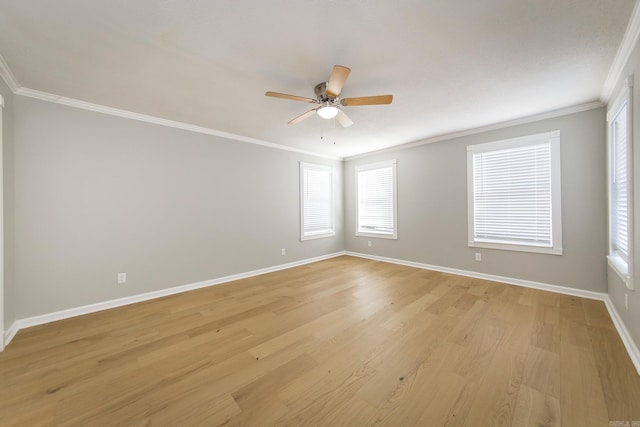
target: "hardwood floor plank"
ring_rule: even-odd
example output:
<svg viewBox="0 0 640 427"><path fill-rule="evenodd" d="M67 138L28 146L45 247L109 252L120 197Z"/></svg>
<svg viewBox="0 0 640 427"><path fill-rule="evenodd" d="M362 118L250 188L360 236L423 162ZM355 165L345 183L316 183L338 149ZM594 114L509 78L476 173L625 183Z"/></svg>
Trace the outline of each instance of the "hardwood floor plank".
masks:
<svg viewBox="0 0 640 427"><path fill-rule="evenodd" d="M357 394L375 407L379 406L391 395L401 382L415 371L443 341L448 332L452 330L459 321L460 312L452 308L446 314L439 317L434 322L421 324L417 324L412 328L402 335L400 339L394 339L392 343L375 355L370 361L370 365L374 371L363 382ZM420 342L419 346L411 344Z"/></svg>
<svg viewBox="0 0 640 427"><path fill-rule="evenodd" d="M530 344L536 347L556 354L560 354L560 312L555 308L542 304L537 305L536 317L532 334Z"/></svg>
<svg viewBox="0 0 640 427"><path fill-rule="evenodd" d="M366 420L372 417L375 410L366 402L354 394L344 393L339 393L318 401L312 401L310 405L306 406L301 410L293 411L275 422L273 426L296 426L307 427L328 426L352 426L367 425Z"/></svg>
<svg viewBox="0 0 640 427"><path fill-rule="evenodd" d="M560 404L558 399L552 396L547 395L535 389L522 385L518 392L513 425L527 427L539 427L543 426L554 427L561 427Z"/></svg>
<svg viewBox="0 0 640 427"><path fill-rule="evenodd" d="M398 382L392 393L388 397L386 401L379 405L374 417L369 421L373 425L383 425L387 426L401 425L405 426L430 425L419 423L428 407L435 401L439 401L438 395L452 383L454 390L450 393L459 395L464 382L461 377L453 373L459 364L466 350L458 345L448 342L435 348L432 354L403 380ZM448 395L452 400L455 398Z"/></svg>
<svg viewBox="0 0 640 427"><path fill-rule="evenodd" d="M615 327L612 322L610 318L605 305L602 301L588 300L583 300L583 305L587 324L590 326L599 327L608 329L615 330Z"/></svg>
<svg viewBox="0 0 640 427"><path fill-rule="evenodd" d="M528 349L522 381L522 384L526 385L543 393L558 398L560 395L560 378L558 374L560 371L560 355L531 345Z"/></svg>
<svg viewBox="0 0 640 427"><path fill-rule="evenodd" d="M466 383L464 378L446 371L441 371L435 378L433 383L437 385L437 391L434 396L422 412L422 416L418 420L416 425L421 426L444 426L449 424L450 418L456 419L456 413L450 412L450 409L459 398Z"/></svg>
<svg viewBox="0 0 640 427"><path fill-rule="evenodd" d="M402 307L381 325L381 326L391 330L397 330L401 329L410 323L414 321L416 317L423 313L429 306L439 299L438 296L431 294L426 294L418 299ZM436 317L434 315L430 317Z"/></svg>
<svg viewBox="0 0 640 427"><path fill-rule="evenodd" d="M562 425L599 426L608 425L609 421L603 393L594 359L590 351L569 342L563 342L561 352L560 380L561 388L560 400L562 409L561 413Z"/></svg>
<svg viewBox="0 0 640 427"><path fill-rule="evenodd" d="M305 337L313 335L314 331L319 331L316 333L321 334L323 330L333 324L337 323L349 314L343 309L338 309L322 316L294 329L280 335L249 349L249 353L258 358L263 358L276 351L286 347Z"/></svg>
<svg viewBox="0 0 640 427"><path fill-rule="evenodd" d="M278 395L279 390L290 382L317 366L317 362L305 353L298 357L267 373L254 381L240 388L231 394L241 411L233 420L232 425L269 425L288 414L288 408L279 400Z"/></svg>
<svg viewBox="0 0 640 427"><path fill-rule="evenodd" d="M190 426L196 427L201 426L224 425L236 415L240 414L241 410L232 397L227 395L211 399L212 392L215 388L211 387L197 390L195 392L177 399L172 399L168 405L149 415L148 419L150 426L174 426L183 425L187 419ZM113 419L109 416L107 416L107 423Z"/></svg>
<svg viewBox="0 0 640 427"><path fill-rule="evenodd" d="M477 391L469 399L468 404L459 408L455 413L459 416L464 415L463 426L489 425L494 426L512 426L518 390L521 384L527 355L527 345L530 340L535 312L532 307L517 304L510 307L491 307L503 312L500 317L508 329L500 341L492 358L480 374L473 381L478 382ZM455 425L461 425L458 421Z"/></svg>

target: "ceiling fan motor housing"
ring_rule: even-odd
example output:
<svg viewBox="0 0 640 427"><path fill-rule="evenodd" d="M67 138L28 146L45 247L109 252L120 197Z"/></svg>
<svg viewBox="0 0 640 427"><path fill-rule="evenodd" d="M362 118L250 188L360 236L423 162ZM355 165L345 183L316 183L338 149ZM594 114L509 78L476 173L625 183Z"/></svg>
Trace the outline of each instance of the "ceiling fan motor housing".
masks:
<svg viewBox="0 0 640 427"><path fill-rule="evenodd" d="M328 96L326 92L327 84L327 82L324 82L317 84L314 89L317 98L320 103L330 103L330 104L334 103L337 98L337 97Z"/></svg>

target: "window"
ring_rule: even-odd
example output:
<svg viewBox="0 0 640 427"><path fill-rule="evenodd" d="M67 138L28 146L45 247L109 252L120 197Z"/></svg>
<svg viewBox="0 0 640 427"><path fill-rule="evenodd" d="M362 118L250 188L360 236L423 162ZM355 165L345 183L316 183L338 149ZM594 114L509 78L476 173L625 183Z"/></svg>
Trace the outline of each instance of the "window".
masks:
<svg viewBox="0 0 640 427"><path fill-rule="evenodd" d="M609 247L608 262L611 267L623 280L629 289L633 289L632 271L633 265L633 255L632 170L631 94L632 90L631 77L622 93L611 103L607 113L608 133L608 164L609 172L608 176L609 196Z"/></svg>
<svg viewBox="0 0 640 427"><path fill-rule="evenodd" d="M476 145L467 147L468 187L468 246L473 247L481 247L562 255L560 173L560 131L554 131L545 133Z"/></svg>
<svg viewBox="0 0 640 427"><path fill-rule="evenodd" d="M333 168L331 167L300 162L300 169L301 197L301 240L305 240L326 237L335 236L334 218L333 175Z"/></svg>
<svg viewBox="0 0 640 427"><path fill-rule="evenodd" d="M356 236L363 236L389 238L397 239L396 190L396 160L356 167L356 188L357 194L356 217Z"/></svg>

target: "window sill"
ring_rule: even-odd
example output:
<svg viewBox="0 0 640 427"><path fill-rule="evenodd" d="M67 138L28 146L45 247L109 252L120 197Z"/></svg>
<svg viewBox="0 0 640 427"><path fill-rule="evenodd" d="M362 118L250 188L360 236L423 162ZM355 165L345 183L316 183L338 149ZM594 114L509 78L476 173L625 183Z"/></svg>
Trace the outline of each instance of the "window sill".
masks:
<svg viewBox="0 0 640 427"><path fill-rule="evenodd" d="M467 246L473 247L493 249L515 251L535 253L558 255L562 255L563 251L562 247L551 247L527 245L517 244L503 243L479 241L469 241Z"/></svg>
<svg viewBox="0 0 640 427"><path fill-rule="evenodd" d="M331 237L335 237L335 232L329 232L331 233L313 234L314 235L301 236L301 241L311 240L325 238Z"/></svg>
<svg viewBox="0 0 640 427"><path fill-rule="evenodd" d="M625 284L628 289L633 289L633 283L631 275L629 273L629 267L627 262L626 262L620 257L616 255L611 255L607 257L608 264L611 268L620 278Z"/></svg>
<svg viewBox="0 0 640 427"><path fill-rule="evenodd" d="M357 232L354 234L358 237L369 237L374 238L393 239L398 239L397 234L385 234L381 233L363 232Z"/></svg>

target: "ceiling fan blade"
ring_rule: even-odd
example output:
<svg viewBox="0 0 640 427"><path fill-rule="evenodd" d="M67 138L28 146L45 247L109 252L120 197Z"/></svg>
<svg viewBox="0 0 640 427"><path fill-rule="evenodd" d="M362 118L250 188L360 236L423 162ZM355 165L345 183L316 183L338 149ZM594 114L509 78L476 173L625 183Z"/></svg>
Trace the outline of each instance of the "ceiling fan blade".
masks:
<svg viewBox="0 0 640 427"><path fill-rule="evenodd" d="M288 122L288 124L292 125L304 120L309 117L316 113L317 109L313 109L306 112L301 115L296 117Z"/></svg>
<svg viewBox="0 0 640 427"><path fill-rule="evenodd" d="M352 106L373 105L390 104L393 99L393 95L383 95L379 96L358 97L354 98L346 98L341 100L341 104L345 106Z"/></svg>
<svg viewBox="0 0 640 427"><path fill-rule="evenodd" d="M315 103L319 102L316 99L298 96L280 93L276 92L268 91L264 94L267 96L286 99L297 101L299 101L309 103Z"/></svg>
<svg viewBox="0 0 640 427"><path fill-rule="evenodd" d="M344 85L351 70L345 66L335 65L333 69L327 85L326 90L327 95L335 97L339 95Z"/></svg>
<svg viewBox="0 0 640 427"><path fill-rule="evenodd" d="M337 121L344 127L348 127L354 124L354 122L341 110L340 109L336 117Z"/></svg>

